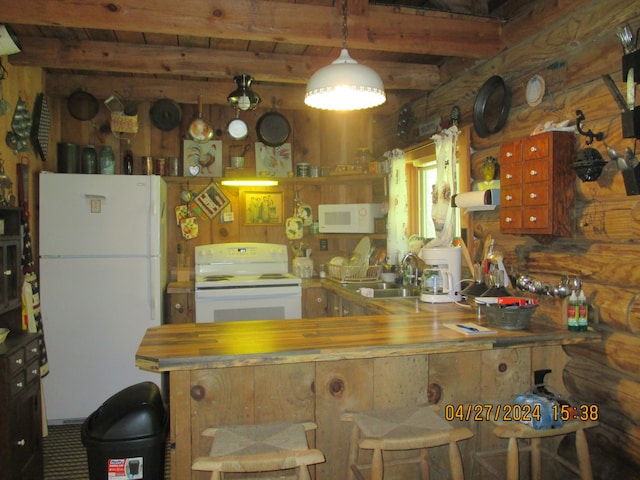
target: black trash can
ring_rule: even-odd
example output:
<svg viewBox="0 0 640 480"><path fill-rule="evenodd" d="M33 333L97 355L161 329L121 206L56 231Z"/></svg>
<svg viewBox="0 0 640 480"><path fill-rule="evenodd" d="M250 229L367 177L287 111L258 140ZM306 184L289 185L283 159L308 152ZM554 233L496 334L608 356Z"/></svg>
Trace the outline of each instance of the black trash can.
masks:
<svg viewBox="0 0 640 480"><path fill-rule="evenodd" d="M143 382L123 389L107 400L83 422L81 434L82 444L86 446L90 480L164 480L165 445L168 427L168 413L158 386L151 382Z"/></svg>

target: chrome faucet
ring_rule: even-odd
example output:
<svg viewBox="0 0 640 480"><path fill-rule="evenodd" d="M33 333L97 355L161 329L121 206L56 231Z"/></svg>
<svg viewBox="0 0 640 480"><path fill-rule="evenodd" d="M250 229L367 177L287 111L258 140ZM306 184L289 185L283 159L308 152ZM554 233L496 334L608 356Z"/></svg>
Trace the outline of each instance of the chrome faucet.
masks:
<svg viewBox="0 0 640 480"><path fill-rule="evenodd" d="M401 265L403 276L403 285L411 285L411 279L412 273L414 276L413 284L418 286L418 281L420 276L419 267L419 259L413 252L409 252L402 258ZM405 273L407 268L409 268L408 276Z"/></svg>

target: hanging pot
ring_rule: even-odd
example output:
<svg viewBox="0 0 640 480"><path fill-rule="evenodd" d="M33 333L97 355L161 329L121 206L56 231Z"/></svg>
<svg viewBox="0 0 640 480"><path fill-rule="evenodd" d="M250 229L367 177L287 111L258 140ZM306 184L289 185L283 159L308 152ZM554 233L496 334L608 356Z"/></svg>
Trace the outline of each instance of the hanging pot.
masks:
<svg viewBox="0 0 640 480"><path fill-rule="evenodd" d="M72 117L80 121L90 121L97 115L99 108L97 99L91 94L81 89L78 89L69 96L67 102L68 110Z"/></svg>
<svg viewBox="0 0 640 480"><path fill-rule="evenodd" d="M197 118L192 121L188 128L189 135L195 142L200 143L204 143L210 140L213 136L214 132L212 127L207 121L203 119L202 114L202 97L200 94L198 97L198 114Z"/></svg>
<svg viewBox="0 0 640 480"><path fill-rule="evenodd" d="M229 123L227 128L228 132L233 139L237 140L241 140L245 139L248 135L248 127L246 123L239 118L239 111L234 119Z"/></svg>
<svg viewBox="0 0 640 480"><path fill-rule="evenodd" d="M262 115L259 119L256 127L258 139L267 146L272 147L277 147L285 143L290 133L290 125L285 116L275 111L276 98L272 98L272 111Z"/></svg>
<svg viewBox="0 0 640 480"><path fill-rule="evenodd" d="M156 101L152 106L150 110L150 117L152 122L155 127L163 131L170 131L176 128L180 124L182 117L182 109L175 101L168 98L164 98Z"/></svg>

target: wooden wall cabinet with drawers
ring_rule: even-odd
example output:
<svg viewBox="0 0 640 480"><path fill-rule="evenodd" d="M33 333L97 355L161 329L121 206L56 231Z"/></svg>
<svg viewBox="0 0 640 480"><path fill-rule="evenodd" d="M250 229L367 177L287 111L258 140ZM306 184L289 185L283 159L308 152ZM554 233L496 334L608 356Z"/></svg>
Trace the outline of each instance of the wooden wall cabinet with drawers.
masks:
<svg viewBox="0 0 640 480"><path fill-rule="evenodd" d="M0 345L0 405L4 406L0 418L0 472L3 472L2 478L9 480L38 479L43 478L43 460L40 382L40 370L38 350L39 334L26 334L10 334L6 341Z"/></svg>
<svg viewBox="0 0 640 480"><path fill-rule="evenodd" d="M515 234L541 235L558 237L571 236L570 210L573 206L575 173L570 164L575 161L576 145L576 135L572 132L547 132L537 135L526 137L501 145L500 154L501 187L500 212L500 228L502 233Z"/></svg>

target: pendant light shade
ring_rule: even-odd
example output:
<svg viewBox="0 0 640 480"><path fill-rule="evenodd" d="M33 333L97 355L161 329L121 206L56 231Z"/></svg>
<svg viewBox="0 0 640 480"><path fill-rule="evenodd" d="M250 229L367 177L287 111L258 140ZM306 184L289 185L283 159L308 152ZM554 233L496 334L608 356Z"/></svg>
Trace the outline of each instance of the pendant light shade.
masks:
<svg viewBox="0 0 640 480"><path fill-rule="evenodd" d="M350 56L347 49L343 48L338 58L330 64L320 69L312 75L307 84L305 99L305 104L314 108L340 111L357 110L371 108L383 104L386 100L383 82L378 74L369 67L359 64Z"/></svg>

